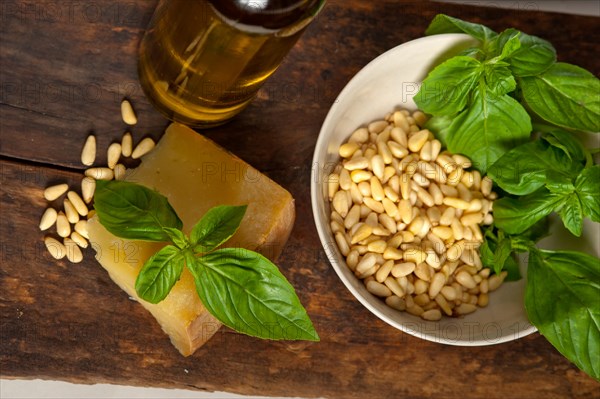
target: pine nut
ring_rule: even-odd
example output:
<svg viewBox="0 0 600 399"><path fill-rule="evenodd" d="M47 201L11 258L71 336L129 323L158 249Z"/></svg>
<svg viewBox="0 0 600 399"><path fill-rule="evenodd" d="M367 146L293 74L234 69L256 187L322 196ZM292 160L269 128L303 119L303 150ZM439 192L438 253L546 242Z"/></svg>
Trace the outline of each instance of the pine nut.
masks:
<svg viewBox="0 0 600 399"><path fill-rule="evenodd" d="M339 177L340 176L335 173L331 173L333 174L330 174L327 180L328 184L328 196L329 200L333 200L332 199L335 194L339 189Z"/></svg>
<svg viewBox="0 0 600 399"><path fill-rule="evenodd" d="M480 294L481 293L483 293L484 294L489 292L489 288L488 281L487 279L483 279L479 285ZM491 270L489 269L483 269L486 270Z"/></svg>
<svg viewBox="0 0 600 399"><path fill-rule="evenodd" d="M70 237L76 244L82 248L86 248L88 247L88 243L86 239L78 233L73 231Z"/></svg>
<svg viewBox="0 0 600 399"><path fill-rule="evenodd" d="M126 99L124 99L121 104L121 113L123 122L124 122L129 125L133 125L137 124L137 118L130 102Z"/></svg>
<svg viewBox="0 0 600 399"><path fill-rule="evenodd" d="M352 249L347 256L346 259L347 266L353 271L355 271L359 258L359 253L356 249Z"/></svg>
<svg viewBox="0 0 600 399"><path fill-rule="evenodd" d="M437 227L432 227L432 233L443 240L448 240L452 238L453 236L452 229L448 227L444 226L435 226Z"/></svg>
<svg viewBox="0 0 600 399"><path fill-rule="evenodd" d="M81 186L82 194L84 202L89 204L93 198L94 192L95 192L96 182L93 178L89 177L85 177L82 179Z"/></svg>
<svg viewBox="0 0 600 399"><path fill-rule="evenodd" d="M469 314L474 312L477 308L475 305L468 303L462 303L454 309L455 312L460 315L464 315Z"/></svg>
<svg viewBox="0 0 600 399"><path fill-rule="evenodd" d="M384 212L384 208L382 203L373 199L374 198L367 197L363 199L365 205L375 212L378 213L382 213Z"/></svg>
<svg viewBox="0 0 600 399"><path fill-rule="evenodd" d="M69 223L74 224L78 222L79 220L79 215L77 211L71 202L68 198L65 198L63 202L63 206L67 219Z"/></svg>
<svg viewBox="0 0 600 399"><path fill-rule="evenodd" d="M342 255L347 256L350 250L348 243L343 233L339 232L335 234L335 239L339 249L342 254Z"/></svg>
<svg viewBox="0 0 600 399"><path fill-rule="evenodd" d="M473 278L469 273L465 271L460 271L456 276L456 281L463 286L469 289L474 289L477 285L477 284Z"/></svg>
<svg viewBox="0 0 600 399"><path fill-rule="evenodd" d="M359 149L359 145L355 142L347 142L349 143L342 144L339 149L339 155L344 158L349 158Z"/></svg>
<svg viewBox="0 0 600 399"><path fill-rule="evenodd" d="M385 286L386 286L390 289L393 294L399 297L404 297L405 293L403 289L396 280L392 277L387 277L384 282Z"/></svg>
<svg viewBox="0 0 600 399"><path fill-rule="evenodd" d="M425 261L426 263L435 269L440 269L442 264L442 263L436 252L432 249L426 252L427 255Z"/></svg>
<svg viewBox="0 0 600 399"><path fill-rule="evenodd" d="M457 168L449 174L448 175L447 180L447 184L451 186L455 186L460 183L464 171L461 167Z"/></svg>
<svg viewBox="0 0 600 399"><path fill-rule="evenodd" d="M393 268L394 264L393 260L388 260L378 269L375 275L375 280L380 283L383 283L389 275L392 268Z"/></svg>
<svg viewBox="0 0 600 399"><path fill-rule="evenodd" d="M477 305L480 307L485 307L488 305L489 301L489 296L485 293L483 293L479 295L477 301Z"/></svg>
<svg viewBox="0 0 600 399"><path fill-rule="evenodd" d="M48 236L44 238L44 243L48 251L53 258L59 260L65 257L67 252L65 246L59 241L52 237Z"/></svg>
<svg viewBox="0 0 600 399"><path fill-rule="evenodd" d="M426 320L433 321L437 321L441 319L442 315L439 309L432 309L430 310L424 311L421 315L422 318Z"/></svg>
<svg viewBox="0 0 600 399"><path fill-rule="evenodd" d="M348 198L345 192L341 191L338 191L334 196L332 203L332 205L335 210L339 214L344 218L348 215L349 205Z"/></svg>
<svg viewBox="0 0 600 399"><path fill-rule="evenodd" d="M503 282L507 275L507 271L504 271L499 274L501 275L492 275L488 280L488 286L489 292L492 292L499 288L500 286Z"/></svg>
<svg viewBox="0 0 600 399"><path fill-rule="evenodd" d="M457 296L456 291L453 287L449 286L445 285L447 286L442 287L440 292L443 297L449 301L453 301L457 299Z"/></svg>
<svg viewBox="0 0 600 399"><path fill-rule="evenodd" d="M387 260L397 260L402 259L403 253L399 249L392 247L387 247L384 252L383 254L383 258Z"/></svg>
<svg viewBox="0 0 600 399"><path fill-rule="evenodd" d="M371 159L371 170L372 168L374 174L378 179L382 180L384 179L384 175L385 167L384 161L381 155L377 154L378 155L374 155Z"/></svg>
<svg viewBox="0 0 600 399"><path fill-rule="evenodd" d="M443 288L446 281L446 276L442 273L437 273L431 278L431 282L429 286L429 292L428 290L429 297L434 298L439 294L442 288Z"/></svg>
<svg viewBox="0 0 600 399"><path fill-rule="evenodd" d="M470 206L469 202L463 200L459 198L449 197L445 197L443 200L443 204L457 209L468 210Z"/></svg>
<svg viewBox="0 0 600 399"><path fill-rule="evenodd" d="M369 133L367 129L365 128L359 128L353 132L349 139L349 141L355 142L361 144L367 142L369 138Z"/></svg>
<svg viewBox="0 0 600 399"><path fill-rule="evenodd" d="M57 232L59 236L63 237L67 237L69 236L71 232L71 228L68 220L66 216L63 212L59 212L57 216L56 227L57 225Z"/></svg>
<svg viewBox="0 0 600 399"><path fill-rule="evenodd" d="M351 228L359 222L360 218L360 205L354 205L347 214L344 221L344 225L343 225L346 229L350 229Z"/></svg>
<svg viewBox="0 0 600 399"><path fill-rule="evenodd" d="M368 250L371 252L378 253L382 253L386 250L387 244L384 240L377 240L370 242L367 246Z"/></svg>
<svg viewBox="0 0 600 399"><path fill-rule="evenodd" d="M121 145L120 143L113 143L108 147L107 154L107 162L108 166L110 169L114 169L115 165L117 164L122 152Z"/></svg>
<svg viewBox="0 0 600 399"><path fill-rule="evenodd" d="M429 138L429 130L425 129L417 132L408 138L408 147L410 151L415 152L419 152Z"/></svg>
<svg viewBox="0 0 600 399"><path fill-rule="evenodd" d="M89 239L89 237L87 227L87 221L85 220L80 220L75 224L74 229L74 230L82 236L87 239Z"/></svg>
<svg viewBox="0 0 600 399"><path fill-rule="evenodd" d="M140 158L148 153L155 147L155 143L151 138L147 137L147 138L142 139L142 141L137 145L133 151L131 156L134 160Z"/></svg>
<svg viewBox="0 0 600 399"><path fill-rule="evenodd" d="M397 227L395 222L393 218L391 217L386 213L383 213L378 216L379 221L386 229L390 231L391 234L395 234L397 231ZM385 201L384 203L384 209L385 207ZM386 200L388 199L383 199Z"/></svg>
<svg viewBox="0 0 600 399"><path fill-rule="evenodd" d="M392 154L389 148L385 142L378 142L377 144L377 148L383 160L386 165L391 163L393 158Z"/></svg>
<svg viewBox="0 0 600 399"><path fill-rule="evenodd" d="M465 226L477 225L483 222L483 218L484 218L483 214L479 213L466 213L460 218L460 222Z"/></svg>
<svg viewBox="0 0 600 399"><path fill-rule="evenodd" d="M348 170L344 168L340 172L339 178L339 182L341 189L348 191L352 185L352 181L350 177L350 174Z"/></svg>
<svg viewBox="0 0 600 399"><path fill-rule="evenodd" d="M133 147L133 141L131 133L127 132L123 135L121 142L121 150L123 157L127 157L131 156Z"/></svg>
<svg viewBox="0 0 600 399"><path fill-rule="evenodd" d="M57 218L57 211L53 208L47 208L43 214L40 220L39 227L41 231L44 231L48 229L53 226L56 222Z"/></svg>
<svg viewBox="0 0 600 399"><path fill-rule="evenodd" d="M363 196L360 191L357 184L353 182L350 188L350 192L346 192L349 203L349 207L352 203L359 205L363 204Z"/></svg>
<svg viewBox="0 0 600 399"><path fill-rule="evenodd" d="M68 184L60 184L48 187L44 190L44 198L48 201L53 201L55 200L64 194L68 189Z"/></svg>
<svg viewBox="0 0 600 399"><path fill-rule="evenodd" d="M431 161L432 159L432 148L431 141L427 141L423 146L420 151L420 158L425 161Z"/></svg>
<svg viewBox="0 0 600 399"><path fill-rule="evenodd" d="M85 171L85 176L90 177L97 180L112 180L114 177L114 173L112 169L105 167L96 167L94 168L90 168Z"/></svg>
<svg viewBox="0 0 600 399"><path fill-rule="evenodd" d="M66 194L69 200L72 204L76 210L81 216L85 216L87 215L89 211L87 206L81 197L74 191L70 191Z"/></svg>
<svg viewBox="0 0 600 399"><path fill-rule="evenodd" d="M370 182L364 181L359 183L358 184L358 189L362 196L369 197L371 196L371 187ZM355 184L357 183L352 183Z"/></svg>
<svg viewBox="0 0 600 399"><path fill-rule="evenodd" d="M376 281L369 281L366 285L367 290L374 295L381 297L388 297L393 294L392 293L390 289L383 284L380 283Z"/></svg>
<svg viewBox="0 0 600 399"><path fill-rule="evenodd" d="M375 265L377 261L377 257L372 253L367 253L359 262L356 267L356 272L358 273L362 273L370 269Z"/></svg>
<svg viewBox="0 0 600 399"><path fill-rule="evenodd" d="M75 241L67 237L63 239L63 244L66 249L66 256L69 261L73 263L80 263L83 259L83 255L80 248Z"/></svg>
<svg viewBox="0 0 600 399"><path fill-rule="evenodd" d="M446 300L446 298L442 295L437 295L434 299L435 301L444 312L447 316L452 316L452 309Z"/></svg>
<svg viewBox="0 0 600 399"><path fill-rule="evenodd" d="M354 170L350 173L351 179L354 183L361 183L361 182L370 180L371 176L372 176L371 172L365 170L359 169L355 169L357 170Z"/></svg>
<svg viewBox="0 0 600 399"><path fill-rule="evenodd" d="M379 133L385 129L388 125L388 122L384 120L378 120L380 121L375 121L370 123L368 126L368 131L371 133Z"/></svg>
<svg viewBox="0 0 600 399"><path fill-rule="evenodd" d="M96 156L96 139L94 135L89 135L86 140L83 147L81 154L81 160L82 164L86 166L90 166L94 163Z"/></svg>
<svg viewBox="0 0 600 399"><path fill-rule="evenodd" d="M385 302L386 304L394 309L401 311L403 311L406 309L406 305L405 301L401 298L397 296L393 295L386 297Z"/></svg>
<svg viewBox="0 0 600 399"><path fill-rule="evenodd" d="M420 316L424 313L424 309L418 305L417 304L413 304L413 305L409 307L407 305L406 312L416 316Z"/></svg>
<svg viewBox="0 0 600 399"><path fill-rule="evenodd" d="M351 244L354 244L359 242L365 239L371 235L373 230L371 226L367 224L364 224L359 227L357 231L352 235Z"/></svg>
<svg viewBox="0 0 600 399"><path fill-rule="evenodd" d="M370 179L371 193L373 199L377 201L381 201L385 198L385 194L382 186L380 181L379 180L376 176L372 176Z"/></svg>
<svg viewBox="0 0 600 399"><path fill-rule="evenodd" d="M487 176L481 179L481 191L484 196L488 198L491 193L493 184L491 179Z"/></svg>
<svg viewBox="0 0 600 399"><path fill-rule="evenodd" d="M433 274L433 272L429 265L423 262L424 263L418 263L415 268L414 273L420 279L425 281L430 282Z"/></svg>
<svg viewBox="0 0 600 399"><path fill-rule="evenodd" d="M407 156L409 153L408 149L400 144L394 141L389 141L388 140L387 145L392 155L396 157L397 158L401 159Z"/></svg>
<svg viewBox="0 0 600 399"><path fill-rule="evenodd" d="M393 115L393 122L395 126L401 129L405 132L409 131L410 127L405 115L399 111L395 111Z"/></svg>
<svg viewBox="0 0 600 399"><path fill-rule="evenodd" d="M466 169L471 167L472 166L472 162L466 157L462 155L458 154L453 154L452 157L453 159L461 168Z"/></svg>

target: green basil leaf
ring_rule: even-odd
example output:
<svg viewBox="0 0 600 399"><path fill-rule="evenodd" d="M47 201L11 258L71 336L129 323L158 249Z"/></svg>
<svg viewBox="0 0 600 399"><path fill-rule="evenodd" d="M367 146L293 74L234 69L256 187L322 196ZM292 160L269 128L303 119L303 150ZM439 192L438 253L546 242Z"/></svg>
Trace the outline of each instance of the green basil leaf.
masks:
<svg viewBox="0 0 600 399"><path fill-rule="evenodd" d="M541 219L549 214L564 203L565 197L551 193L545 188L541 188L533 193L516 199L508 197L502 198L494 202L494 222L496 226L510 234L518 234L523 232L532 226Z"/></svg>
<svg viewBox="0 0 600 399"><path fill-rule="evenodd" d="M451 124L453 120L450 116L434 116L428 120L425 125L425 128L431 131L434 135L443 145L443 146L447 147L447 137L448 129Z"/></svg>
<svg viewBox="0 0 600 399"><path fill-rule="evenodd" d="M113 181L97 180L94 198L94 207L98 215L100 223L110 232L116 236L128 239L151 241L170 241L171 237L165 228L169 227L177 229L182 229L182 223L175 211L168 202L167 198L157 192L143 186L134 183L123 181Z"/></svg>
<svg viewBox="0 0 600 399"><path fill-rule="evenodd" d="M581 202L584 215L592 220L596 222L600 222L600 165L594 165L594 166L584 169L580 175L577 178L575 182L575 188Z"/></svg>
<svg viewBox="0 0 600 399"><path fill-rule="evenodd" d="M567 251L555 252L542 251L529 253L528 278L525 295L525 306L529 319L557 350L581 369L594 378L600 379L600 317L600 259L583 253Z"/></svg>
<svg viewBox="0 0 600 399"><path fill-rule="evenodd" d="M240 206L223 206L212 207L193 228L191 234L191 241L194 246L198 247L197 251L208 252L219 246L228 240L237 230L245 214L247 207L246 205Z"/></svg>
<svg viewBox="0 0 600 399"><path fill-rule="evenodd" d="M562 150L571 160L582 162L586 159L586 150L578 139L571 133L552 126L543 126L539 124L534 124L533 130L543 132L541 138L552 146Z"/></svg>
<svg viewBox="0 0 600 399"><path fill-rule="evenodd" d="M516 259L512 256L507 257L505 262L503 266L503 270L507 272L507 275L505 281L517 281L522 278L519 265Z"/></svg>
<svg viewBox="0 0 600 399"><path fill-rule="evenodd" d="M189 246L189 241L185 235L181 230L173 228L164 228L171 240L178 248L183 249L184 249Z"/></svg>
<svg viewBox="0 0 600 399"><path fill-rule="evenodd" d="M456 56L446 61L434 68L423 82L419 91L414 98L415 102L421 110L427 113L435 115L453 115L461 111L467 104L469 98L469 94L476 84L483 71L483 66L480 62L473 58L464 56Z"/></svg>
<svg viewBox="0 0 600 399"><path fill-rule="evenodd" d="M546 145L539 139L519 146L505 153L488 169L487 174L497 185L507 192L516 195L524 195L529 194L543 186L546 182L546 171L557 171L571 177L577 176L583 165L570 160L568 156L554 147Z"/></svg>
<svg viewBox="0 0 600 399"><path fill-rule="evenodd" d="M496 243L486 236L482 244L479 249L481 261L484 266L489 268L494 269L494 252L496 245Z"/></svg>
<svg viewBox="0 0 600 399"><path fill-rule="evenodd" d="M563 174L553 170L548 170L546 174L546 180L545 185L548 190L553 193L567 196L575 191L575 187L574 186L571 178Z"/></svg>
<svg viewBox="0 0 600 399"><path fill-rule="evenodd" d="M467 22L444 14L437 14L430 24L425 33L427 35L431 35L447 33L465 33L485 43L498 35L486 26L479 24Z"/></svg>
<svg viewBox="0 0 600 399"><path fill-rule="evenodd" d="M317 341L319 338L306 312L290 284L274 264L260 254L249 250L237 248L223 248L198 258L190 259L189 265L195 278L198 294L208 311L224 324L240 332L256 337L272 339L301 339Z"/></svg>
<svg viewBox="0 0 600 399"><path fill-rule="evenodd" d="M493 95L498 96L512 92L516 89L516 82L509 68L501 63L490 65L486 65L484 71L486 85Z"/></svg>
<svg viewBox="0 0 600 399"><path fill-rule="evenodd" d="M518 248L527 251L531 250L535 243L541 239L550 235L549 229L550 225L547 217L544 217L527 229L519 234L518 236L511 236L513 243L513 248Z"/></svg>
<svg viewBox="0 0 600 399"><path fill-rule="evenodd" d="M136 292L138 296L148 302L155 304L160 302L166 297L180 277L184 266L184 256L181 250L171 245L167 245L160 250L147 260L141 269L136 280L135 285Z"/></svg>
<svg viewBox="0 0 600 399"><path fill-rule="evenodd" d="M523 107L515 100L507 95L496 97L484 89L478 89L471 105L454 119L448 130L448 148L451 152L466 154L473 162L475 167L485 174L486 169L491 165L507 151L528 139L531 131L531 122L529 116Z"/></svg>
<svg viewBox="0 0 600 399"><path fill-rule="evenodd" d="M520 45L519 47L505 56L504 60L510 64L510 68L513 74L520 77L537 75L545 71L556 62L556 52L553 46L547 41L535 36L529 35L511 28L504 31L497 38L497 42L496 46L505 53L504 49L508 43L518 38Z"/></svg>
<svg viewBox="0 0 600 399"><path fill-rule="evenodd" d="M574 193L568 196L564 204L558 213L562 220L565 227L575 236L580 237L582 233L583 225L583 212L581 203L577 194Z"/></svg>
<svg viewBox="0 0 600 399"><path fill-rule="evenodd" d="M521 78L522 94L527 105L538 115L545 120L560 126L594 132L600 132L600 80L589 72L574 65L563 63L556 63L543 73L539 75Z"/></svg>
<svg viewBox="0 0 600 399"><path fill-rule="evenodd" d="M494 268L494 272L498 275L502 271L507 260L510 256L512 252L511 242L510 238L504 238L498 242L495 250L493 260Z"/></svg>

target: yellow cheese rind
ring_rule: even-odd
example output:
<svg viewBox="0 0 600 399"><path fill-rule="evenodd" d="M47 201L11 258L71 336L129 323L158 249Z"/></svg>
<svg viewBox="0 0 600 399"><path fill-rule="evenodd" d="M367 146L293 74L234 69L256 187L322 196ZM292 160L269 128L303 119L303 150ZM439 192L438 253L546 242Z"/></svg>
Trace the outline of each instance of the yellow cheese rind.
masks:
<svg viewBox="0 0 600 399"><path fill-rule="evenodd" d="M197 221L211 208L218 205L248 205L247 212L237 232L225 245L257 250L273 260L279 255L289 236L295 219L294 199L287 191L243 161L224 150L211 141L183 125L172 124L154 150L143 158L141 166L128 172L125 180L135 182L156 190L165 195L182 220L184 232L189 233ZM185 356L190 355L216 332L221 325L204 307L198 297L192 276L186 269L169 294L161 303L151 304L140 299L135 292L135 280L144 262L165 244L121 239L107 232L95 216L88 221L90 241L97 252L97 259L108 272L111 279L132 297L136 299L155 317L174 345Z"/></svg>

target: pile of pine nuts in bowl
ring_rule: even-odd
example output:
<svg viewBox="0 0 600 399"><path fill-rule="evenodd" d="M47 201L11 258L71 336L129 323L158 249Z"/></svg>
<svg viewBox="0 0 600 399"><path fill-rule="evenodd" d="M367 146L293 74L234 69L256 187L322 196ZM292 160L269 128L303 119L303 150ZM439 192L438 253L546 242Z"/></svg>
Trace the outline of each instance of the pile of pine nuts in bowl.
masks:
<svg viewBox="0 0 600 399"><path fill-rule="evenodd" d="M327 257L343 283L364 306L382 320L405 332L430 341L463 346L488 345L514 340L536 331L528 322L523 305L524 281L504 282L507 273L494 274L492 270L483 266L479 254L479 247L483 241L482 228L493 223L493 203L497 197L490 179L480 174L463 154L450 154L425 126L428 117L417 109L411 97L418 92L406 82L422 82L431 63L454 46L459 46L468 39L459 34L426 37L403 44L381 55L360 71L343 90L331 108L321 129L314 154L311 185L313 213L317 229ZM410 92L403 98L403 90Z"/></svg>

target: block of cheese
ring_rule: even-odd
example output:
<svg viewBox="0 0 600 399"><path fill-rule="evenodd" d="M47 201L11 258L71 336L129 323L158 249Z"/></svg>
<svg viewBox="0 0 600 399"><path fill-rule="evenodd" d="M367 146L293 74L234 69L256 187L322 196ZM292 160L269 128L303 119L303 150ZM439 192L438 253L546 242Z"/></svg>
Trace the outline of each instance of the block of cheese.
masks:
<svg viewBox="0 0 600 399"><path fill-rule="evenodd" d="M246 163L223 149L203 136L180 124L171 124L153 151L143 157L141 165L128 171L125 180L135 182L156 190L166 196L184 224L184 231L188 234L197 221L214 205L249 205L238 232L224 245L254 249L273 260L278 256L288 238L295 219L294 201L290 193ZM95 216L88 221L90 241L97 252L97 259L108 272L112 280L131 296L135 298L155 317L174 345L185 356L190 355L213 335L221 325L203 306L197 295L193 279L187 268L166 299L157 304L151 304L139 298L135 291L135 280L144 262L165 244L121 239L106 231Z"/></svg>

